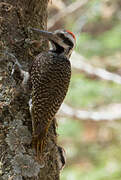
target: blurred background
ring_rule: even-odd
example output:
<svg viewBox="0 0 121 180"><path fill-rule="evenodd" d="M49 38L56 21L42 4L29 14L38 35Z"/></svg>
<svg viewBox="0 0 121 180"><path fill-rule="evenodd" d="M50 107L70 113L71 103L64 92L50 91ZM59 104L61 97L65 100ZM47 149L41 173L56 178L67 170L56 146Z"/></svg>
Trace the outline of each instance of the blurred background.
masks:
<svg viewBox="0 0 121 180"><path fill-rule="evenodd" d="M52 0L49 4L48 30L63 29L68 29L76 35L77 43L71 58L72 68L72 76L69 90L63 105L57 116L59 127L58 125L59 144L65 148L67 159L66 166L61 174L61 180L121 180L121 0Z"/></svg>

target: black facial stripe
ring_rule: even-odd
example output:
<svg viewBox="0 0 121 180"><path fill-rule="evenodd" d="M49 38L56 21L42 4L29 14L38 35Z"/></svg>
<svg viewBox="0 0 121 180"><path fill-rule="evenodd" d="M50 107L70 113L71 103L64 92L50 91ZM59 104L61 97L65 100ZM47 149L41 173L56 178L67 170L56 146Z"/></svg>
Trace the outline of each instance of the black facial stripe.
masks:
<svg viewBox="0 0 121 180"><path fill-rule="evenodd" d="M74 45L73 44L69 39L65 37L65 40L64 38L63 42L68 45L69 45L72 49Z"/></svg>
<svg viewBox="0 0 121 180"><path fill-rule="evenodd" d="M74 44L73 45L72 41L70 41L70 39L64 36L66 35L59 33L58 36L63 39L63 42L72 48L73 48Z"/></svg>
<svg viewBox="0 0 121 180"><path fill-rule="evenodd" d="M65 39L65 38L64 34L60 33L58 33L58 36L63 39Z"/></svg>
<svg viewBox="0 0 121 180"><path fill-rule="evenodd" d="M55 42L53 41L51 42L55 45L56 49L55 52L59 54L63 53L64 52L64 48Z"/></svg>

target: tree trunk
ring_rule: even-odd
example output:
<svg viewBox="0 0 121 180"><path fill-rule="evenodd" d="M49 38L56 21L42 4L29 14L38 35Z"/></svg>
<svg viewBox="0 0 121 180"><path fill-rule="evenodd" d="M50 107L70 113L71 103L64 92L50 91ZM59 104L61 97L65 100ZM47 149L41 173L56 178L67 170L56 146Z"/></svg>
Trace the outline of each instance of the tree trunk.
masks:
<svg viewBox="0 0 121 180"><path fill-rule="evenodd" d="M32 121L31 116L29 110L29 101L31 93L31 89L26 89L23 83L24 79L21 74L21 70L16 66L18 66L17 59L22 66L24 76L30 68L35 56L42 51L48 49L48 42L46 41L39 42L39 37L34 33L29 30L29 27L35 27L41 29L47 29L47 8L48 0L1 0L0 3L0 180L59 180L59 163L58 154L59 148L56 143L57 138L56 131L56 120L54 119L49 129L48 136L48 142L45 151L43 164L37 162L36 158L36 154L31 144L32 140Z"/></svg>

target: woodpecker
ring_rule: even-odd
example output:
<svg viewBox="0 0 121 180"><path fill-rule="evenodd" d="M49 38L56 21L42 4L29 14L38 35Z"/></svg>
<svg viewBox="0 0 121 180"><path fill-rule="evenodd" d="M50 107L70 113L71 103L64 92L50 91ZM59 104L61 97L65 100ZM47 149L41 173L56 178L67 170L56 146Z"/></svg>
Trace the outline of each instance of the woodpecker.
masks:
<svg viewBox="0 0 121 180"><path fill-rule="evenodd" d="M44 31L39 29L31 28L31 30L36 32L45 39L49 41L51 43L52 47L46 53L46 51L39 54L35 59L32 65L31 69L30 74L32 89L32 107L31 109L33 129L33 138L38 160L45 147L48 130L52 121L60 107L67 93L70 81L71 75L71 67L69 59L71 55L73 49L75 45L76 39L73 33L69 31L65 30L57 30L53 32Z"/></svg>

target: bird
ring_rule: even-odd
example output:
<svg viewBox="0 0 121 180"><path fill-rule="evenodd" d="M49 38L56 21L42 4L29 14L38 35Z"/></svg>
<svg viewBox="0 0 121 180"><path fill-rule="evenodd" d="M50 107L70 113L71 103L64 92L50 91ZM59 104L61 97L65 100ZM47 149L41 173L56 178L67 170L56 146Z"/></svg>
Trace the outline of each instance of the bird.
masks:
<svg viewBox="0 0 121 180"><path fill-rule="evenodd" d="M69 87L71 75L71 65L69 59L71 55L76 43L76 39L75 35L71 32L67 30L57 30L53 32L46 31L37 29L35 28L31 28L32 31L37 33L44 39L49 41L51 45L51 47L48 51L44 51L37 55L35 59L32 64L30 72L30 79L32 87L32 103L31 112L32 116L33 136L33 140L38 160L39 158L43 152L46 146L46 142L47 138L48 130L52 121L60 107L67 93Z"/></svg>

